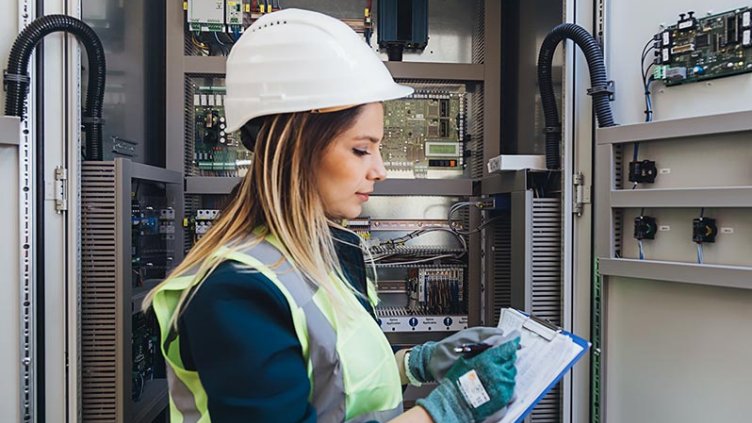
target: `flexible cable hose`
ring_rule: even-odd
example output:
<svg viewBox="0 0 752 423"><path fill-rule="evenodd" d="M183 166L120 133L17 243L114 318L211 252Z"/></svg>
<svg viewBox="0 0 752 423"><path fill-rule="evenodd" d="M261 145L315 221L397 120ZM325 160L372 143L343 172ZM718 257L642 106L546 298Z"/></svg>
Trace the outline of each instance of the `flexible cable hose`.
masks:
<svg viewBox="0 0 752 423"><path fill-rule="evenodd" d="M575 24L565 23L554 28L546 37L540 49L538 63L538 80L546 127L545 137L546 163L548 169L555 170L560 168L560 156L561 126L553 86L552 69L553 55L559 43L565 39L571 39L582 49L587 61L590 72L591 85L595 88L606 87L608 82L603 56L600 47L595 39L583 28ZM593 94L593 100L599 127L606 127L615 126L612 115L608 92L596 90Z"/></svg>
<svg viewBox="0 0 752 423"><path fill-rule="evenodd" d="M106 65L104 51L101 41L93 30L87 24L76 18L65 15L49 15L38 18L31 23L17 36L11 50L5 75L6 98L5 115L23 117L24 105L30 83L27 71L32 52L41 39L50 33L64 31L75 35L83 45L87 53L89 67L88 82L88 88L85 107L83 114L83 122L85 130L87 158L91 160L102 160L102 108L105 83L105 75Z"/></svg>

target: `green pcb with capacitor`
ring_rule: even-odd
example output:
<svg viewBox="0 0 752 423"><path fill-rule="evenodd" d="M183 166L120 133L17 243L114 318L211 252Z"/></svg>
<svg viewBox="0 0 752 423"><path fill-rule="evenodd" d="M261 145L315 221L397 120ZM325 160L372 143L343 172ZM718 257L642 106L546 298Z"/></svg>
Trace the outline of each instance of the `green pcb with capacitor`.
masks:
<svg viewBox="0 0 752 423"><path fill-rule="evenodd" d="M406 98L385 102L384 135L381 152L388 171L412 171L416 177L422 177L430 169L437 169L462 173L464 148L466 111L464 86L449 86L438 89L417 89L414 94Z"/></svg>
<svg viewBox="0 0 752 423"><path fill-rule="evenodd" d="M200 176L243 176L250 166L253 154L242 146L239 133L225 133L224 96L225 92L224 87L207 86L205 87L196 87L194 95L194 162Z"/></svg>
<svg viewBox="0 0 752 423"><path fill-rule="evenodd" d="M678 22L656 35L656 66L653 72L653 77L669 86L701 81L752 72L752 8L745 7L696 19L693 12L681 14Z"/></svg>

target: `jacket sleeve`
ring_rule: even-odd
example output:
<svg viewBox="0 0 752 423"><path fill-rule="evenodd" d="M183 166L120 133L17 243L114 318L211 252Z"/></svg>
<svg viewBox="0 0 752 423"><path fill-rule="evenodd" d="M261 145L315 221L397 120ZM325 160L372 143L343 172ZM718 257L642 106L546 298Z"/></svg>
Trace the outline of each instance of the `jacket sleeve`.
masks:
<svg viewBox="0 0 752 423"><path fill-rule="evenodd" d="M246 421L261 422L316 422L316 411L309 402L310 384L300 344L295 333L289 306L284 296L271 281L260 273L238 270L233 263L224 263L207 278L189 303L179 321L181 355L187 368L197 371L208 398L208 409L213 423Z"/></svg>

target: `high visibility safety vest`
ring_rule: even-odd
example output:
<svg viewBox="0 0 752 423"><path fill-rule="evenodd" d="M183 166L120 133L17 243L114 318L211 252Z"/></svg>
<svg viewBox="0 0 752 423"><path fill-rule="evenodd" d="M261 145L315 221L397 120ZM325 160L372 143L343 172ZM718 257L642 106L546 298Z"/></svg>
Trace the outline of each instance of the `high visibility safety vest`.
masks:
<svg viewBox="0 0 752 423"><path fill-rule="evenodd" d="M402 413L402 389L396 362L390 346L379 326L340 279L333 275L334 287L342 293L341 297L353 311L349 316L337 312L325 293L302 276L281 253L278 241L270 235L244 251L230 251L221 247L215 254L227 260L233 260L258 271L274 283L287 300L296 333L306 360L311 388L310 402L317 412L318 421L325 423L386 421ZM194 275L184 275L170 279L154 297L153 307L161 329L161 346L166 362L170 402L171 423L210 423L207 395L200 381L198 372L185 369L179 350L179 338L169 324L182 292L195 286L200 279Z"/></svg>

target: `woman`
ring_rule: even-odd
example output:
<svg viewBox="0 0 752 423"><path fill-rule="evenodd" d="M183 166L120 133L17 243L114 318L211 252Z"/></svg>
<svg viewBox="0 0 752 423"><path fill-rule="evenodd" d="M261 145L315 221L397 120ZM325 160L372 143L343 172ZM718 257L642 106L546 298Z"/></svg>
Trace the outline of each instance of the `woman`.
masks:
<svg viewBox="0 0 752 423"><path fill-rule="evenodd" d="M350 28L339 21L318 13L292 9L266 15L253 24L235 45L227 63L227 94L225 103L228 132L240 129L244 144L255 152L253 165L219 219L168 278L150 293L145 306L153 306L162 330L162 350L167 360L172 422L249 421L259 422L429 421L480 421L504 408L511 397L514 384L517 340L489 328L472 328L437 343L429 343L394 354L374 318L375 290L367 279L359 238L334 222L357 217L377 182L386 177L378 145L383 136L383 101L409 95L413 89L396 84L380 61ZM440 379L440 386L416 407L402 414L401 386L409 380L418 383ZM461 343L482 341L497 346L469 359L458 357L453 348Z"/></svg>

